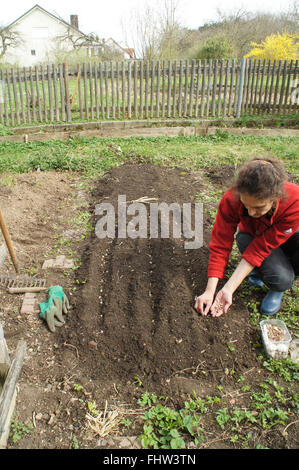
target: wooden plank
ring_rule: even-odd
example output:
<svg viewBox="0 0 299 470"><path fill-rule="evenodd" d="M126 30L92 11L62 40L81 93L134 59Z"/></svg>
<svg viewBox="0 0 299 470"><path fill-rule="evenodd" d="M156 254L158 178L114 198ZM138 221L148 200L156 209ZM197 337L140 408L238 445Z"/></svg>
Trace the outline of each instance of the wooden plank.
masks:
<svg viewBox="0 0 299 470"><path fill-rule="evenodd" d="M244 107L243 109L244 113L247 113L249 108L250 94L250 87L251 73L252 61L251 59L247 59L247 72L245 86L245 92Z"/></svg>
<svg viewBox="0 0 299 470"><path fill-rule="evenodd" d="M285 60L284 62L282 76L282 81L281 86L279 92L279 96L278 111L277 109L278 114L281 114L283 101L284 93L285 93L286 83L287 72L288 60Z"/></svg>
<svg viewBox="0 0 299 470"><path fill-rule="evenodd" d="M254 95L253 113L256 114L257 114L258 92L258 88L260 75L261 61L259 58L257 65L256 76L255 90Z"/></svg>
<svg viewBox="0 0 299 470"><path fill-rule="evenodd" d="M44 114L44 118L47 123L48 121L48 117L47 100L45 84L44 70L44 66L42 64L41 66L41 70L42 86L43 96ZM34 111L35 109L35 104L34 106ZM36 120L35 116L34 119L35 120Z"/></svg>
<svg viewBox="0 0 299 470"><path fill-rule="evenodd" d="M151 85L150 102L150 117L153 118L154 106L154 86L155 70L155 66L154 61L151 61Z"/></svg>
<svg viewBox="0 0 299 470"><path fill-rule="evenodd" d="M212 66L212 60L210 59L209 58L208 76L207 92L206 96L207 96L206 116L207 117L209 116L210 104L210 90L211 84Z"/></svg>
<svg viewBox="0 0 299 470"><path fill-rule="evenodd" d="M14 110L13 104L11 91L10 86L10 79L9 72L10 71L6 70L6 71L7 91L9 107L10 109L10 116L11 122L14 127L15 123L15 119Z"/></svg>
<svg viewBox="0 0 299 470"><path fill-rule="evenodd" d="M89 63L88 70L89 88L90 106L90 111L91 119L93 122L94 118L94 103L93 84L93 76L92 65L90 61Z"/></svg>
<svg viewBox="0 0 299 470"><path fill-rule="evenodd" d="M269 95L268 108L268 112L270 111L273 106L272 103L272 96L274 85L275 78L276 64L276 60L274 60L273 63L272 67L271 80ZM274 102L274 99L273 100Z"/></svg>
<svg viewBox="0 0 299 470"><path fill-rule="evenodd" d="M19 106L18 99L16 81L15 71L12 67L11 71L12 75L13 91L14 101L17 124L20 125L21 121L20 120Z"/></svg>
<svg viewBox="0 0 299 470"><path fill-rule="evenodd" d="M109 80L109 75L108 64L106 61L104 64L104 68L105 86L106 106L106 116L108 120L110 117L110 99Z"/></svg>
<svg viewBox="0 0 299 470"><path fill-rule="evenodd" d="M52 122L54 121L54 117L53 100L52 81L51 76L50 65L47 65L47 71L48 89L49 103L50 117L50 121Z"/></svg>
<svg viewBox="0 0 299 470"><path fill-rule="evenodd" d="M87 121L89 118L89 114L88 99L87 80L87 69L85 61L83 64L83 78L84 96L84 101L85 117Z"/></svg>
<svg viewBox="0 0 299 470"><path fill-rule="evenodd" d="M177 96L176 98L177 92L177 62L178 61L174 60L173 67L173 91L172 95L173 97L173 109L172 116L175 117L177 112Z"/></svg>
<svg viewBox="0 0 299 470"><path fill-rule="evenodd" d="M184 115L186 118L187 114L188 99L189 83L188 84L189 77L189 60L187 59L185 63L185 82L184 103Z"/></svg>
<svg viewBox="0 0 299 470"><path fill-rule="evenodd" d="M134 61L134 115L137 120L138 117L138 84L137 65L137 61Z"/></svg>
<svg viewBox="0 0 299 470"><path fill-rule="evenodd" d="M30 98L30 94L27 79L27 72L25 67L23 67L24 82L26 99L27 118L28 123L31 123L31 115Z"/></svg>
<svg viewBox="0 0 299 470"><path fill-rule="evenodd" d="M6 444L3 441L4 434L7 433L6 439L8 438L9 424L8 426L7 419L11 409L11 405L16 392L17 383L20 375L26 351L26 342L22 340L18 342L15 356L10 366L3 388L2 392L0 396L0 430L1 448Z"/></svg>
<svg viewBox="0 0 299 470"><path fill-rule="evenodd" d="M200 82L201 76L201 62L202 61L198 60L197 65L197 69L196 92L195 109L195 115L196 119L198 117L199 99Z"/></svg>
<svg viewBox="0 0 299 470"><path fill-rule="evenodd" d="M180 67L179 86L179 92L178 107L178 111L179 117L182 117L183 101L183 78L184 74L183 67L183 62L181 59L180 63Z"/></svg>
<svg viewBox="0 0 299 470"><path fill-rule="evenodd" d="M247 85L248 67L248 59L246 59L246 62L244 66L244 76L243 85L242 100L240 110L240 114L243 114L245 108L247 96Z"/></svg>
<svg viewBox="0 0 299 470"><path fill-rule="evenodd" d="M68 70L68 66L65 62L63 65L64 85L65 94L66 114L67 122L70 122L71 120L70 102L69 83Z"/></svg>
<svg viewBox="0 0 299 470"><path fill-rule="evenodd" d="M195 61L196 60L192 59L191 66L191 76L190 91L189 110L189 116L192 117L193 115L193 103L194 85L195 67Z"/></svg>
<svg viewBox="0 0 299 470"><path fill-rule="evenodd" d="M99 104L98 87L98 72L97 65L98 64L94 63L94 79L95 97L95 101L96 115L96 119L99 120Z"/></svg>
<svg viewBox="0 0 299 470"><path fill-rule="evenodd" d="M239 87L241 76L241 60L238 60L237 63L235 78L234 92L233 94L234 98L233 106L234 112L234 116L236 116L237 112L237 108L239 91Z"/></svg>
<svg viewBox="0 0 299 470"><path fill-rule="evenodd" d="M219 117L221 113L222 95L223 76L224 70L224 61L225 60L221 59L220 66L220 78L218 90L218 94L217 111L217 116Z"/></svg>
<svg viewBox="0 0 299 470"><path fill-rule="evenodd" d="M294 66L293 75L293 79L291 83L292 86L291 91L290 102L288 110L288 113L292 113L293 112L294 104L295 106L295 111L299 112L298 111L298 96L297 91L295 91L298 87L298 81L296 77L298 73L299 64L299 60L296 60L296 62Z"/></svg>
<svg viewBox="0 0 299 470"><path fill-rule="evenodd" d="M285 98L283 106L283 114L286 114L287 109L287 105L290 91L290 87L291 79L292 74L291 73L293 64L293 60L291 60L288 71L287 76L287 82L286 89Z"/></svg>
<svg viewBox="0 0 299 470"><path fill-rule="evenodd" d="M1 78L2 90L3 102L5 121L5 123L8 127L10 124L8 108L8 104L7 87L7 80L5 77L5 72L4 70L0 70Z"/></svg>
<svg viewBox="0 0 299 470"><path fill-rule="evenodd" d="M78 88L79 109L80 117L81 121L83 118L83 113L82 98L82 94L81 77L81 66L79 63L77 69Z"/></svg>
<svg viewBox="0 0 299 470"><path fill-rule="evenodd" d="M169 59L167 67L167 117L171 117L171 89L172 75L172 71L171 62Z"/></svg>
<svg viewBox="0 0 299 470"><path fill-rule="evenodd" d="M119 67L119 63L117 60L116 65L116 102L117 114L117 118L120 119L120 83L119 79L120 73Z"/></svg>
<svg viewBox="0 0 299 470"><path fill-rule="evenodd" d="M65 98L64 85L63 72L63 68L62 64L59 64L59 78L60 92L61 110L62 121L65 121Z"/></svg>
<svg viewBox="0 0 299 470"><path fill-rule="evenodd" d="M165 94L166 86L165 82L166 78L165 61L164 59L162 62L162 88L161 105L161 113L162 119L165 115Z"/></svg>
<svg viewBox="0 0 299 470"><path fill-rule="evenodd" d="M253 66L251 79L250 96L250 100L249 113L253 114L254 100L254 87L256 76L256 71L257 61L256 58L253 62Z"/></svg>
<svg viewBox="0 0 299 470"><path fill-rule="evenodd" d="M277 105L279 86L280 77L282 65L282 60L279 60L279 63L276 76L276 80L274 94L273 110L272 114L277 114L276 103Z"/></svg>
<svg viewBox="0 0 299 470"><path fill-rule="evenodd" d="M5 124L4 103L4 81L2 75L2 70L0 70L0 116L1 124L3 125Z"/></svg>
<svg viewBox="0 0 299 470"><path fill-rule="evenodd" d="M104 96L104 86L103 69L103 65L101 61L99 64L100 83L100 92L101 110L101 115L102 119L105 119L106 113L105 114Z"/></svg>
<svg viewBox="0 0 299 470"><path fill-rule="evenodd" d="M213 64L214 73L213 78L212 97L212 103L211 112L212 116L215 116L215 110L216 92L217 87L218 69L218 60L216 59Z"/></svg>
<svg viewBox="0 0 299 470"><path fill-rule="evenodd" d="M263 110L264 113L266 111L266 107L268 96L268 90L270 79L271 64L271 60L269 60L268 63L267 71L266 76L266 81L264 95L262 104Z"/></svg>
<svg viewBox="0 0 299 470"><path fill-rule="evenodd" d="M21 74L21 72L19 66L17 69L17 73L19 89L20 100L21 108L21 112L23 123L26 123L26 117L24 105L23 90ZM2 115L2 111L0 114Z"/></svg>
<svg viewBox="0 0 299 470"><path fill-rule="evenodd" d="M147 59L146 64L146 72L145 89L145 117L148 118L149 111L148 109L149 85L149 62Z"/></svg>
<svg viewBox="0 0 299 470"><path fill-rule="evenodd" d="M128 101L128 118L131 119L131 63L129 60L128 67Z"/></svg>
<svg viewBox="0 0 299 470"><path fill-rule="evenodd" d="M229 59L226 60L225 73L225 82L224 89L223 106L223 116L225 117L227 112L226 111L226 102L228 86L229 78L229 71L230 67L229 63Z"/></svg>
<svg viewBox="0 0 299 470"><path fill-rule="evenodd" d="M55 115L56 121L59 121L59 106L58 91L57 82L58 84L57 72L57 68L55 64L53 64L53 85L54 95L55 111Z"/></svg>
<svg viewBox="0 0 299 470"><path fill-rule="evenodd" d="M205 103L206 83L206 77L207 61L208 60L204 59L203 70L202 78L201 95L200 113L200 117L203 117L204 115Z"/></svg>
<svg viewBox="0 0 299 470"><path fill-rule="evenodd" d="M142 120L144 112L143 107L143 93L144 95L143 88L143 84L144 76L143 78L144 65L143 61L140 61L140 116Z"/></svg>
<svg viewBox="0 0 299 470"><path fill-rule="evenodd" d="M110 61L110 68L111 92L111 98L112 104L111 102L112 110L112 118L115 119L115 97L114 80L114 66L113 61Z"/></svg>
<svg viewBox="0 0 299 470"><path fill-rule="evenodd" d="M160 81L161 65L159 59L157 62L157 77L156 96L156 117L159 118L160 114Z"/></svg>
<svg viewBox="0 0 299 470"><path fill-rule="evenodd" d="M126 83L125 76L126 78L125 69L125 63L123 60L122 65L122 105L123 119L125 119L126 113L126 104L125 97Z"/></svg>
<svg viewBox="0 0 299 470"><path fill-rule="evenodd" d="M35 77L36 93L37 99L38 111L39 121L42 122L43 122L42 105L42 99L40 95L39 82L39 75L38 68L39 67L35 66Z"/></svg>
<svg viewBox="0 0 299 470"><path fill-rule="evenodd" d="M29 67L29 73L30 91L31 95L30 96L30 103L32 110L33 121L36 121L36 103L34 89L33 80L32 69L33 68Z"/></svg>
<svg viewBox="0 0 299 470"><path fill-rule="evenodd" d="M266 72L266 59L264 59L262 67L262 72L260 84L259 93L258 105L257 112L258 114L262 114L262 106L264 91L264 83Z"/></svg>

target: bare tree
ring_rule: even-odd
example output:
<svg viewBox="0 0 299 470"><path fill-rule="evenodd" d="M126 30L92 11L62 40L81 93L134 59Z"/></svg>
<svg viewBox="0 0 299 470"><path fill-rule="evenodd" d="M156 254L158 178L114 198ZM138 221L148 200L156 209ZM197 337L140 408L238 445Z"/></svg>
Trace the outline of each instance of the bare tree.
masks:
<svg viewBox="0 0 299 470"><path fill-rule="evenodd" d="M178 42L180 26L177 17L180 0L156 0L149 3L143 3L142 6L133 10L130 17L127 21L123 20L122 25L127 46L134 47L137 57L148 60L154 60L166 58L172 58L175 54L176 43Z"/></svg>
<svg viewBox="0 0 299 470"><path fill-rule="evenodd" d="M5 54L9 48L14 48L18 46L21 42L21 38L19 34L19 33L12 29L10 29L6 27L0 26L0 58L2 58Z"/></svg>
<svg viewBox="0 0 299 470"><path fill-rule="evenodd" d="M79 31L75 32L73 28L68 27L65 33L61 35L56 36L55 41L59 46L65 46L66 44L72 48L72 49L79 50L83 47L87 47L93 43L99 43L99 37L93 33L86 35Z"/></svg>

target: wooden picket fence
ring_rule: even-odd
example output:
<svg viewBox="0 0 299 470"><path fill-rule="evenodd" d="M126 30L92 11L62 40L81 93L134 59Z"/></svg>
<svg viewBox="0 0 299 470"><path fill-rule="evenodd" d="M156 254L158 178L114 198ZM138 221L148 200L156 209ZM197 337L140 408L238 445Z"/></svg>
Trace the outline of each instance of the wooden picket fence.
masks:
<svg viewBox="0 0 299 470"><path fill-rule="evenodd" d="M116 62L84 63L70 69L66 64L52 64L26 68L0 70L0 124L10 126L34 123L45 123L120 119L181 118L238 117L244 114L257 114L261 115L288 114L298 112L299 98L299 61L265 61L244 59L234 60L205 60L145 61L135 60Z"/></svg>

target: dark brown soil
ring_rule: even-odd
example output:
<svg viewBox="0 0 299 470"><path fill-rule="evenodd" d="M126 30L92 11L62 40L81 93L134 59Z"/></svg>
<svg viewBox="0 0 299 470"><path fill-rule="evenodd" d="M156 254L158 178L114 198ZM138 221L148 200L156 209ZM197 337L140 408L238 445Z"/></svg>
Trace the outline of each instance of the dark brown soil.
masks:
<svg viewBox="0 0 299 470"><path fill-rule="evenodd" d="M187 369L194 371L202 363L207 370L214 371L214 380L220 379L224 369L233 367L239 372L253 366L250 343L254 332L248 325L248 316L244 308L236 303L229 316L215 320L210 317L203 318L193 309L194 297L205 289L208 257L207 245L209 234L205 233L206 245L198 250L184 250L184 240L171 239L127 239L101 240L96 237L90 240L84 254L80 278L84 284L76 296L75 311L70 320L71 333L67 336L62 332L60 339L76 346L83 354L83 366L86 370L86 375L100 383L115 384L122 389L137 376L141 379L146 389L157 393L170 395L180 401L180 393L173 395L173 379L178 372ZM176 202L182 204L191 200L203 187L200 179L194 181L194 177L184 174L179 170L169 170L157 167L127 165L117 168L105 176L94 193L94 202L111 202L116 209L118 194L126 194L128 201L147 196L169 203ZM234 340L238 352L233 359L227 350L227 343ZM89 341L94 341L98 346L91 350Z"/></svg>
<svg viewBox="0 0 299 470"><path fill-rule="evenodd" d="M193 309L194 297L205 290L208 261L208 246L211 229L209 215L204 213L204 246L197 250L184 250L184 238L132 239L98 239L93 231L76 245L81 257L81 266L70 278L57 274L51 281L63 286L71 302L72 310L68 315L66 325L52 334L47 329L46 324L37 318L28 323L23 317L15 324L4 313L10 346L14 347L18 338L25 336L29 342L29 358L25 362L21 376L17 407L19 419L25 421L35 416L33 430L16 443L9 441L9 448L70 448L75 437L81 447L100 447L97 437L86 439L86 400L95 401L99 410L103 409L107 400L111 404L123 403L133 409L138 408L137 399L146 391L168 397L168 406L179 408L195 392L200 397L217 395L219 386L223 387L230 402L242 407L246 396L238 392L236 378L244 375L252 385L260 383L267 376L258 359L254 344L260 342L260 331L250 324L248 311L237 294L229 313L219 318L202 317ZM126 164L113 169L97 182L92 193L85 192L90 211L94 213L95 205L104 202L111 202L117 212L118 195L126 195L127 201L135 201L141 198L155 198L160 202L183 204L194 200L204 190L207 177L225 189L219 170L206 174L190 174L184 169L172 169L142 164ZM277 429L256 433L252 441L253 447L261 442L271 448L296 447L296 429L296 425L289 427L288 443ZM206 448L229 448L236 447L223 432L210 414L206 419ZM134 429L121 432L136 436L142 429L142 421L137 417ZM77 176L67 175L64 185L77 181ZM233 176L233 169L224 167L221 171L227 176ZM84 390L76 394L74 389L79 383ZM51 244L47 237L51 237L51 231L46 233L44 243ZM40 244L39 260L46 255ZM77 194L65 193L70 197L74 204ZM68 228L62 223L59 233ZM19 330L14 338L12 329ZM70 209L65 207L65 216ZM98 220L94 215L93 224Z"/></svg>

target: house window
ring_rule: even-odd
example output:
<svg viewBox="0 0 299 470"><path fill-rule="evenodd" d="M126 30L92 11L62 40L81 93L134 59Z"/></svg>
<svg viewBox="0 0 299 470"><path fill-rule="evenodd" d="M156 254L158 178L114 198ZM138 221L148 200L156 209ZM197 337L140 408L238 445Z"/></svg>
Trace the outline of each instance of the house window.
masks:
<svg viewBox="0 0 299 470"><path fill-rule="evenodd" d="M49 34L48 27L33 27L32 30L32 38L37 39L41 39L48 38L49 36Z"/></svg>
<svg viewBox="0 0 299 470"><path fill-rule="evenodd" d="M31 55L35 56L36 55L36 51L35 50L31 50Z"/></svg>

